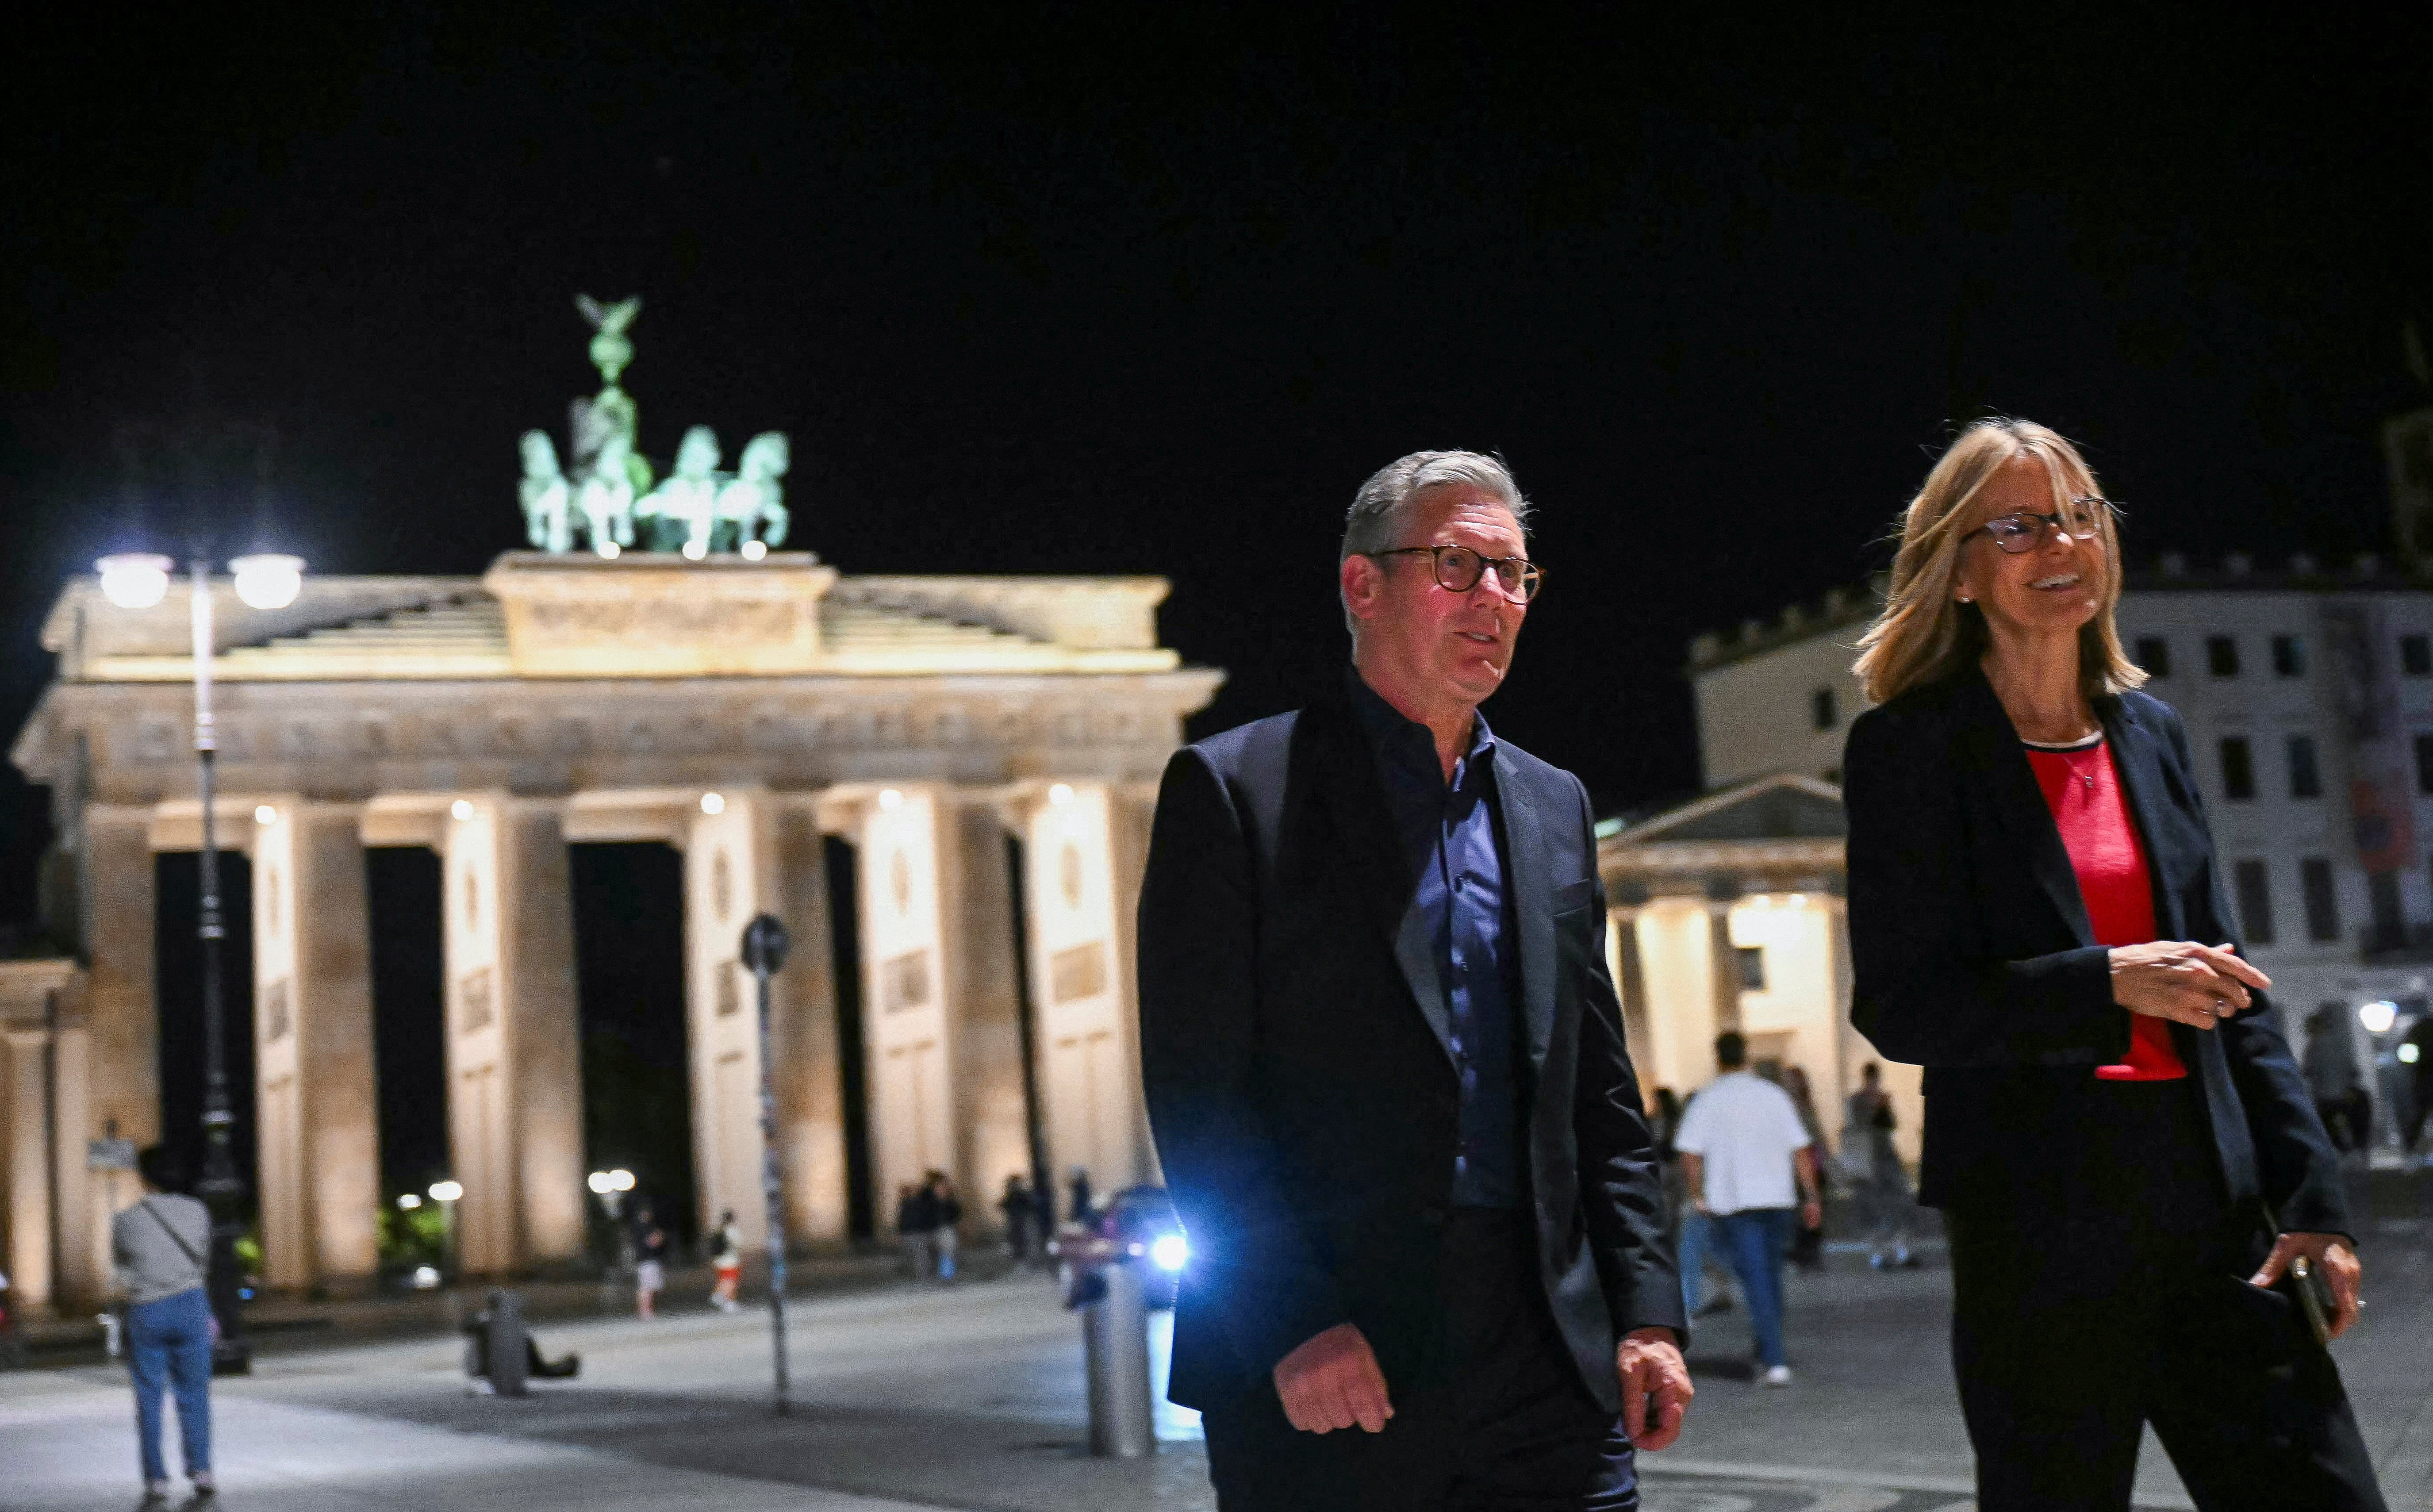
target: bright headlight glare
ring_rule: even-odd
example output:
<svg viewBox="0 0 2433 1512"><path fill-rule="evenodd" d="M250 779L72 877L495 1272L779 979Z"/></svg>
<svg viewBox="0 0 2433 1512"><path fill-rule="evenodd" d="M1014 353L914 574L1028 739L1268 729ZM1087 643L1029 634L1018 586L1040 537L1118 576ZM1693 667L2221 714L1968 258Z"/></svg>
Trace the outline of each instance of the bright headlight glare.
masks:
<svg viewBox="0 0 2433 1512"><path fill-rule="evenodd" d="M2396 1006L2389 1000L2371 1002L2361 1005L2357 1011L2360 1023L2370 1033L2380 1034L2390 1028L2396 1018Z"/></svg>
<svg viewBox="0 0 2433 1512"><path fill-rule="evenodd" d="M230 564L236 596L249 607L259 610L276 610L293 603L300 592L303 560L298 556L277 553L255 553L234 559Z"/></svg>
<svg viewBox="0 0 2433 1512"><path fill-rule="evenodd" d="M1189 1258L1189 1248L1186 1240L1179 1234L1169 1234L1156 1238L1149 1247L1149 1257L1154 1265L1169 1272L1179 1272L1183 1269Z"/></svg>
<svg viewBox="0 0 2433 1512"><path fill-rule="evenodd" d="M121 609L145 609L157 605L165 598L173 564L168 557L153 553L129 552L105 556L95 564L103 594L109 603Z"/></svg>

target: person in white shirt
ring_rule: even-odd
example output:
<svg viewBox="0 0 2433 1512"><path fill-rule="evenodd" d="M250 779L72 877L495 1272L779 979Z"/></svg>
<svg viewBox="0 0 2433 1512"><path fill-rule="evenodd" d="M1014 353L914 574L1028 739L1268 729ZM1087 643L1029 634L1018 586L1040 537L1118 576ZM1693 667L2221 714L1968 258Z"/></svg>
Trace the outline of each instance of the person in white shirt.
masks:
<svg viewBox="0 0 2433 1512"><path fill-rule="evenodd" d="M1746 1041L1739 1032L1726 1031L1715 1040L1716 1059L1724 1074L1691 1101L1674 1140L1695 1211L1708 1216L1712 1239L1725 1250L1746 1296L1765 1385L1788 1385L1792 1379L1782 1342L1782 1262L1792 1235L1795 1204L1811 1227L1822 1221L1816 1150L1792 1099L1782 1089L1746 1071Z"/></svg>

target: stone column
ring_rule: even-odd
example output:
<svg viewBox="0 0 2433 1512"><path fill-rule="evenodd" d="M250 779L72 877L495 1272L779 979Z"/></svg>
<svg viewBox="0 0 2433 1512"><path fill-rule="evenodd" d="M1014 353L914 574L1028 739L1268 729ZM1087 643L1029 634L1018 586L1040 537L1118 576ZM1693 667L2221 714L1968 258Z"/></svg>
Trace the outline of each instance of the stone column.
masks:
<svg viewBox="0 0 2433 1512"><path fill-rule="evenodd" d="M771 1037L782 1185L791 1238L832 1242L846 1234L846 1171L827 921L825 858L816 816L805 803L787 805L757 786L723 790L688 812L685 840L687 975L697 1190L705 1227L732 1208L750 1248L767 1242L759 1102L760 1069L756 981L741 960L741 935L754 915L767 910L784 921L793 943L786 965L771 981Z"/></svg>
<svg viewBox="0 0 2433 1512"><path fill-rule="evenodd" d="M1740 963L1730 930L1730 914L1738 899L1717 899L1710 896L1706 903L1710 933L1710 961L1715 1033L1742 1028Z"/></svg>
<svg viewBox="0 0 2433 1512"><path fill-rule="evenodd" d="M96 1223L96 1216L109 1211L95 1195L96 1180L78 1132L92 1126L90 1114L91 1034L84 1020L63 1018L55 1031L52 1044L53 1161L51 1176L57 1226L53 1304L61 1312L99 1305L111 1281L106 1216Z"/></svg>
<svg viewBox="0 0 2433 1512"><path fill-rule="evenodd" d="M788 1232L810 1243L841 1243L848 1237L848 1175L824 834L812 804L798 800L778 807L774 816L774 895L769 908L785 923L792 941L788 963L773 983L773 1045Z"/></svg>
<svg viewBox="0 0 2433 1512"><path fill-rule="evenodd" d="M994 1203L1007 1177L1030 1171L1029 1099L1025 1088L1014 911L1004 818L995 800L950 790L943 795L954 827L954 864L947 870L949 916L955 923L946 935L958 1133L956 1178L964 1211L963 1232L994 1231L999 1219Z"/></svg>
<svg viewBox="0 0 2433 1512"><path fill-rule="evenodd" d="M84 811L80 876L82 940L89 976L85 997L86 1023L85 1118L80 1126L60 1128L61 1147L74 1147L78 1167L84 1166L84 1141L100 1138L123 1138L141 1147L161 1138L156 989L156 887L149 808L90 804ZM112 1170L91 1174L82 1211L62 1215L63 1241L71 1231L80 1242L74 1266L80 1293L95 1297L111 1283L110 1215L141 1194L131 1172Z"/></svg>
<svg viewBox="0 0 2433 1512"><path fill-rule="evenodd" d="M10 1303L30 1312L47 1312L53 1298L53 1205L45 1073L50 1039L48 1028L20 1021L0 1028L0 1263L11 1280Z"/></svg>
<svg viewBox="0 0 2433 1512"><path fill-rule="evenodd" d="M454 1179L466 1188L457 1214L460 1262L468 1271L500 1274L581 1255L585 1237L584 1144L568 853L561 815L555 803L492 792L462 796L444 841L443 890L451 1145Z"/></svg>
<svg viewBox="0 0 2433 1512"><path fill-rule="evenodd" d="M1061 1185L1076 1165L1088 1170L1094 1190L1109 1193L1148 1175L1133 999L1128 970L1131 907L1118 907L1129 879L1130 903L1138 896L1137 868L1118 868L1117 831L1123 819L1113 792L1101 784L1058 783L1048 788L1025 816L1029 951L1036 1012L1037 1074L1051 1178Z"/></svg>
<svg viewBox="0 0 2433 1512"><path fill-rule="evenodd" d="M252 868L254 937L258 1170L265 1283L275 1287L367 1287L377 1279L380 1173L366 887L360 807L287 797L258 807Z"/></svg>
<svg viewBox="0 0 2433 1512"><path fill-rule="evenodd" d="M1610 908L1608 917L1608 955L1609 971L1621 1007L1625 1042L1638 1080L1643 1107L1651 1105L1653 1091L1657 1083L1645 975L1638 938L1637 923L1641 909L1626 905Z"/></svg>
<svg viewBox="0 0 2433 1512"><path fill-rule="evenodd" d="M930 1169L955 1171L959 1156L954 1115L959 1105L950 1011L947 871L957 863L954 817L948 796L939 788L908 784L859 794L845 818L857 839L867 1094L876 1218L882 1230L893 1223L898 1187L918 1181Z"/></svg>
<svg viewBox="0 0 2433 1512"><path fill-rule="evenodd" d="M1647 1077L1685 1096L1710 1079L1715 1071L1710 1044L1715 1033L1714 930L1700 899L1660 895L1640 909L1633 933L1641 954L1642 982L1647 995Z"/></svg>

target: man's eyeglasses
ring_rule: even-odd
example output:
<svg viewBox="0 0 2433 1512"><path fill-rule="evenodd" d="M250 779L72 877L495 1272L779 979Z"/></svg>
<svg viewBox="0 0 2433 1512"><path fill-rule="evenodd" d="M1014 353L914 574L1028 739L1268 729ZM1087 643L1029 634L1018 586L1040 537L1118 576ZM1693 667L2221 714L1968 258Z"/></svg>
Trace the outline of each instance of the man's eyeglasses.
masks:
<svg viewBox="0 0 2433 1512"><path fill-rule="evenodd" d="M1533 600L1542 586L1543 572L1539 567L1521 556L1489 557L1470 547L1438 544L1360 553L1376 559L1403 554L1430 554L1437 585L1452 592L1470 593L1490 569L1495 574L1499 590L1508 599L1524 603Z"/></svg>
<svg viewBox="0 0 2433 1512"><path fill-rule="evenodd" d="M2107 515L2116 520L2124 513L2117 503L2098 496L2085 496L2070 500L2066 510L2045 513L2018 511L1988 521L1982 529L2005 554L2020 554L2041 548L2052 531L2066 530L2071 535L2092 542L2100 542L2101 521Z"/></svg>

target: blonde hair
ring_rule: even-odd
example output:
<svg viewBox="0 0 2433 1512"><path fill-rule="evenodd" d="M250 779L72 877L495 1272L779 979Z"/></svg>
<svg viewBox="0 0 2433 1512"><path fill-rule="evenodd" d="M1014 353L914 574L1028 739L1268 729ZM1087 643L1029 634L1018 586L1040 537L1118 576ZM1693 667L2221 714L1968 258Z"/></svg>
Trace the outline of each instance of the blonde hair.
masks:
<svg viewBox="0 0 2433 1512"><path fill-rule="evenodd" d="M1904 513L1883 609L1860 641L1861 653L1853 668L1870 702L1881 704L1918 685L1936 681L1978 661L1989 645L1982 611L1954 600L1961 550L1975 533L1969 522L1978 492L2002 467L2020 457L2033 458L2048 472L2056 507L2101 492L2093 472L2067 437L2032 421L1999 416L1970 424L1938 460ZM2089 700L2140 687L2148 677L2121 649L2115 619L2122 577L2117 525L2109 510L2099 511L2105 560L2105 583L2099 611L2079 633L2080 682Z"/></svg>

